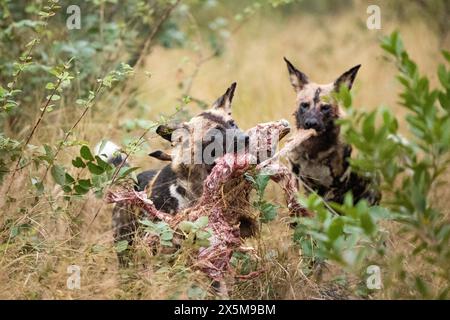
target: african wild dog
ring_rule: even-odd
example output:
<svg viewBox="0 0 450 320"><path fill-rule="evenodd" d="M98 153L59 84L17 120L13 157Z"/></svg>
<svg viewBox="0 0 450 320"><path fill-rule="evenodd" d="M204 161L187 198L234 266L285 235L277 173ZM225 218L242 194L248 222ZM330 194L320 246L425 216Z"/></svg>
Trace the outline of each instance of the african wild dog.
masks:
<svg viewBox="0 0 450 320"><path fill-rule="evenodd" d="M352 147L341 140L340 135L340 126L335 122L340 116L338 104L330 96L344 85L351 89L352 85L360 66L358 65L345 72L332 83L322 85L310 82L307 76L292 65L285 57L288 69L291 83L296 93L296 109L294 113L297 129L314 129L317 134L292 149L288 156L292 171L297 175L306 186L307 192L315 191L327 201L342 203L347 192L352 192L355 203L361 199L365 199L372 205L377 204L381 196L374 182L370 179L351 171L348 160L351 155Z"/></svg>
<svg viewBox="0 0 450 320"><path fill-rule="evenodd" d="M155 132L164 139L171 142L172 150L170 156L160 151L151 153L150 156L166 161L172 161L160 170L150 170L140 173L137 177L136 189L141 191L145 190L157 209L165 212L174 214L178 211L193 205L202 193L204 181L214 166L214 160L227 152L235 151L248 143L248 136L238 128L231 114L231 105L237 83L233 83L219 99L214 103L210 109L203 112L194 117L190 121L175 125L159 125ZM115 242L126 240L130 245L135 235L141 213L139 209L127 207L119 204L114 207L112 220ZM106 153L109 162L116 164L122 162L122 156L116 154ZM127 264L127 253L125 252L119 256L120 264ZM100 150L98 154L104 154Z"/></svg>

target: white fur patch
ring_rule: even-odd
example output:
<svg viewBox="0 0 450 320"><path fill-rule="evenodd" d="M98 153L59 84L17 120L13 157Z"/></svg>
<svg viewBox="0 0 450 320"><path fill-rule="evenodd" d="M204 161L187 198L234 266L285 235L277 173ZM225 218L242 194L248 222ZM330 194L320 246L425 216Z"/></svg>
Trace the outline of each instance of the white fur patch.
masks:
<svg viewBox="0 0 450 320"><path fill-rule="evenodd" d="M177 186L176 184L172 184L169 188L170 194L173 198L177 199L178 203L178 210L180 210L185 208L188 206L188 202L187 199L182 196L177 190Z"/></svg>
<svg viewBox="0 0 450 320"><path fill-rule="evenodd" d="M95 155L99 156L101 158L105 161L107 161L112 160L116 155L117 157L119 150L120 152L120 147L118 146L114 143L110 141L102 141L96 145L95 150L94 148Z"/></svg>

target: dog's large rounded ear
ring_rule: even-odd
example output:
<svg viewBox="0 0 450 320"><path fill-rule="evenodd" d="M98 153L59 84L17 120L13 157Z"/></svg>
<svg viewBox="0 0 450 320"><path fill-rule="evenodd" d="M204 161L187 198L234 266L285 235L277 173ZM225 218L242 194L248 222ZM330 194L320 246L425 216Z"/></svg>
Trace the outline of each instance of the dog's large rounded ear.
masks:
<svg viewBox="0 0 450 320"><path fill-rule="evenodd" d="M284 61L286 62L288 70L291 83L293 87L296 92L301 91L304 87L309 81L308 77L302 72L293 66L293 65L289 60L284 57Z"/></svg>
<svg viewBox="0 0 450 320"><path fill-rule="evenodd" d="M352 87L354 80L361 65L359 64L342 74L334 83L334 90L339 91L342 85L345 85L350 90Z"/></svg>
<svg viewBox="0 0 450 320"><path fill-rule="evenodd" d="M237 84L238 83L234 82L231 85L222 96L217 99L213 104L213 108L218 109L223 109L229 113L231 112L231 105L234 95L234 94Z"/></svg>
<svg viewBox="0 0 450 320"><path fill-rule="evenodd" d="M172 138L172 133L173 133L175 129L166 125L159 125L156 130L156 133L164 139L170 142L171 142Z"/></svg>
<svg viewBox="0 0 450 320"><path fill-rule="evenodd" d="M152 152L148 154L149 156L157 159L163 161L172 161L172 156L160 150L158 150L153 152Z"/></svg>

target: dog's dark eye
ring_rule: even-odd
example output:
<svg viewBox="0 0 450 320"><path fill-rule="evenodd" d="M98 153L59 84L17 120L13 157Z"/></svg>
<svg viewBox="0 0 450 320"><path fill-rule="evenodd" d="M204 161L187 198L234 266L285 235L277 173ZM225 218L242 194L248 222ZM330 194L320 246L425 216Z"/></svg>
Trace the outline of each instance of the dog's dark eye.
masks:
<svg viewBox="0 0 450 320"><path fill-rule="evenodd" d="M300 107L301 111L305 111L309 108L310 104L306 102L302 102L301 104L300 102Z"/></svg>
<svg viewBox="0 0 450 320"><path fill-rule="evenodd" d="M230 128L236 128L237 126L234 120L230 120L229 122L228 120L228 124Z"/></svg>
<svg viewBox="0 0 450 320"><path fill-rule="evenodd" d="M321 110L324 112L327 112L331 110L331 105L327 104L321 106Z"/></svg>

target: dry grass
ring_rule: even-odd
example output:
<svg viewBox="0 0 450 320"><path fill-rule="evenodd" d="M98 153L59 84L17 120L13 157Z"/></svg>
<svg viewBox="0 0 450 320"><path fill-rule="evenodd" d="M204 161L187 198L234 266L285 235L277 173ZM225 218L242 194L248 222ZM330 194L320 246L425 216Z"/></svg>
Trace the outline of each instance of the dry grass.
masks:
<svg viewBox="0 0 450 320"><path fill-rule="evenodd" d="M248 128L259 122L285 118L292 121L294 94L290 86L282 57L286 56L313 79L319 82L330 82L347 69L357 64L363 64L354 89L355 105L370 108L382 105L396 106L398 86L394 77L396 68L384 59L379 44L379 37L397 29L401 32L407 47L423 72L435 83L439 48L450 43L441 44L423 20L417 19L399 24L394 18L384 17L382 31L370 31L365 28L365 6L357 6L353 11L335 16L300 16L285 21L276 16L271 22L266 16L256 17L231 37L225 54L204 64L199 71L191 92L192 96L211 102L233 81L239 82L234 105L234 116L240 128ZM152 257L145 247L140 246L140 264L131 270L118 271L110 227L110 207L104 205L98 217L91 223L95 213L101 205L101 201L92 197L86 201L74 200L70 206L60 206L62 194L57 187L40 198L35 198L30 188L27 170L15 182L14 192L19 199L1 214L0 221L28 222L28 235L23 241L18 237L8 245L0 246L0 298L49 299L158 299L191 297L195 293L187 290L193 284L208 286L201 275L185 268L182 257L169 268L161 257ZM146 105L146 109L126 108L111 110L100 102L98 110L85 120L78 131L78 138L84 139L93 145L104 137L122 143L124 136L139 135L138 131L126 134L120 126L125 119L142 118L157 120L159 114L169 114L173 112L182 93L177 86L177 79L184 79L194 72L196 57L192 52L183 50L168 50L158 47L146 58L145 69L153 73L150 79L140 71L134 80L141 84L138 99ZM237 284L232 297L244 299L274 298L287 299L353 297L333 285L334 267L329 266L322 272L324 282L319 284L317 275L307 275L302 271L303 262L297 249L292 246L291 232L282 219L264 227L260 237L248 242L257 248L260 259L257 266L266 270L265 274L254 280ZM81 266L81 290L67 290L67 266L72 264ZM61 133L48 121L35 145L52 140ZM152 162L143 155L138 155L131 160L144 168L161 165ZM166 146L149 134L149 143L151 150ZM279 201L277 188L270 186L269 197ZM61 122L70 121L70 114L56 113ZM9 239L9 229L0 231L0 237ZM400 250L409 250L407 240L402 242ZM443 199L450 197L450 190L439 196ZM389 293L382 293L383 297L390 297Z"/></svg>

